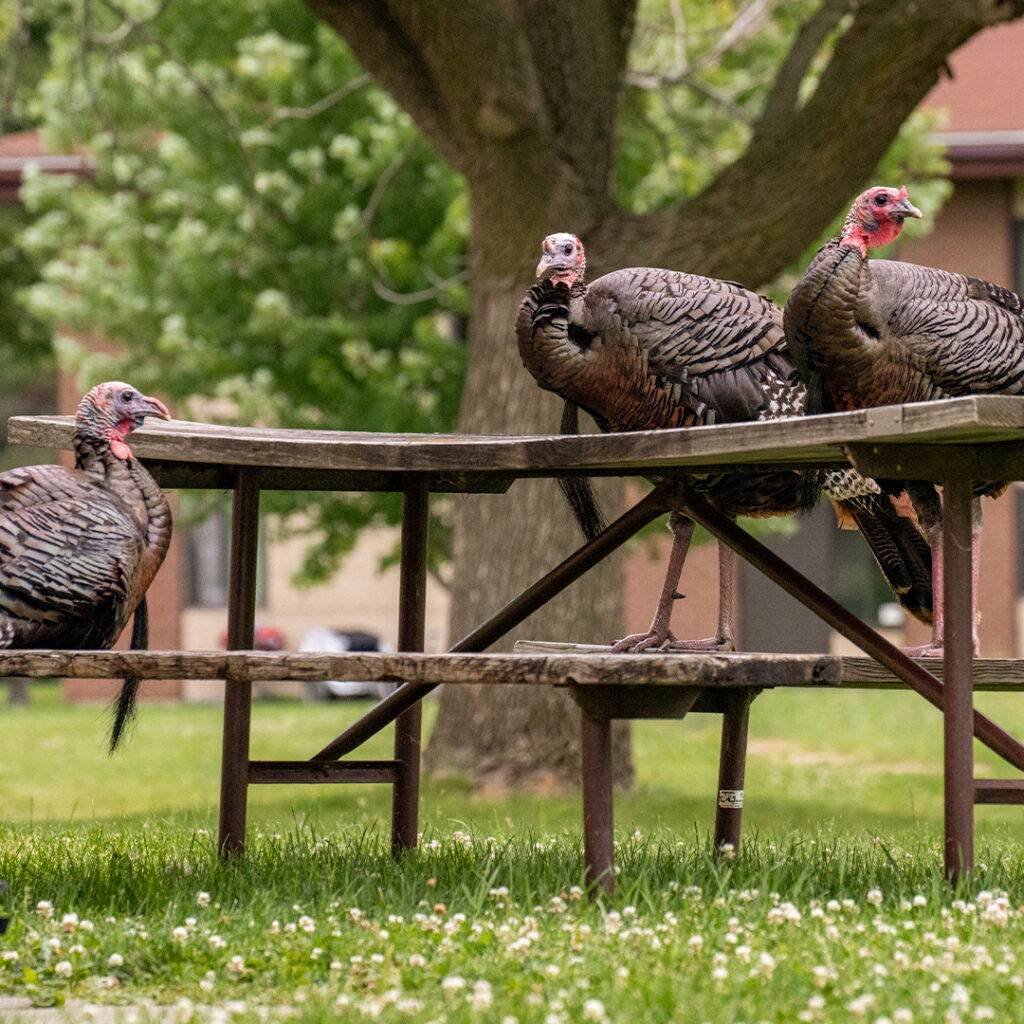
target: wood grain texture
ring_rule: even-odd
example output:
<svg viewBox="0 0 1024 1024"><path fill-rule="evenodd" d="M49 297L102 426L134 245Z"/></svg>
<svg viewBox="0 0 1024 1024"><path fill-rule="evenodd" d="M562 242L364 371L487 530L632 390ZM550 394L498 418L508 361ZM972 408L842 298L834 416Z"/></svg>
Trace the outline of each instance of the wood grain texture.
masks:
<svg viewBox="0 0 1024 1024"><path fill-rule="evenodd" d="M466 487L474 474L519 476L554 475L563 471L644 471L671 467L695 471L734 465L787 466L848 463L844 446L872 442L881 447L924 441L930 445L987 444L1018 441L1024 428L1024 397L988 395L760 423L741 423L707 427L571 436L544 435L396 434L234 427L175 421L148 426L133 434L132 449L141 459L200 466L237 465L347 472L350 485L362 474L420 473L449 474L451 488ZM13 443L60 449L70 448L71 417L11 417L8 438ZM196 486L209 486L219 477L199 474ZM329 475L315 477L317 488L330 486Z"/></svg>
<svg viewBox="0 0 1024 1024"><path fill-rule="evenodd" d="M896 678L871 659L809 654L791 655L752 653L714 654L610 654L607 647L520 640L514 654L433 654L371 653L327 654L282 652L124 651L0 651L0 677L119 678L132 671L144 678L197 679L247 678L253 680L340 681L403 681L428 684L473 684L525 686L686 686L732 688L827 686L857 688L906 688ZM977 659L974 663L975 690L1015 691L1024 689L1024 661L1007 659ZM942 659L922 659L920 663L942 679Z"/></svg>
<svg viewBox="0 0 1024 1024"><path fill-rule="evenodd" d="M839 688L856 689L906 689L906 685L872 658L824 655L729 654L717 656L723 658L778 659L782 662L793 662L792 669L799 658L820 659L828 665L829 682ZM979 659L973 661L974 689L980 691L1024 691L1024 660L1012 659ZM523 654L547 653L569 657L576 656L610 656L608 646L545 641L519 640L513 651ZM915 660L939 679L943 681L945 667L942 659L925 658ZM687 658L694 656L685 654L661 654L648 652L634 657ZM790 683L785 685L808 685L797 683Z"/></svg>
<svg viewBox="0 0 1024 1024"><path fill-rule="evenodd" d="M146 678L238 679L315 681L334 680L402 681L430 684L547 685L564 686L617 685L750 687L755 686L826 685L838 682L839 659L830 656L741 654L626 655L594 654L390 654L374 653L324 654L277 652L70 651L0 651L0 676L103 678L120 677L130 671Z"/></svg>

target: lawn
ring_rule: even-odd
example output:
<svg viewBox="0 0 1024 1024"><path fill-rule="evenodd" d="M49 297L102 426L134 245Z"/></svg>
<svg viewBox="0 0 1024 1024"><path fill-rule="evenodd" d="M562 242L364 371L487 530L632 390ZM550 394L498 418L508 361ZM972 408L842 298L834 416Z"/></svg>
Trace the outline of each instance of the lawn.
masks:
<svg viewBox="0 0 1024 1024"><path fill-rule="evenodd" d="M220 710L205 706L147 705L124 753L106 757L100 708L63 705L54 687L36 686L29 709L6 709L0 780L5 810L0 876L10 880L10 930L0 941L0 991L47 1003L67 999L132 1006L171 1005L174 1020L273 1017L399 1021L632 1022L954 1021L1018 1019L1024 981L1024 867L1019 808L977 809L978 870L960 892L951 892L941 874L941 717L914 694L782 692L765 695L753 704L743 846L738 857L720 859L710 848L718 747L717 716L635 725L637 786L616 798L618 879L615 899L591 905L584 894L579 796L482 799L457 781L424 780L421 850L396 863L387 853L387 787L255 787L250 790L250 835L244 861L223 863L215 854ZM257 703L253 717L253 757L298 757L345 726L366 704ZM1024 733L1024 711L1015 697L986 698L984 708L1009 730ZM977 774L1000 774L997 759L979 749ZM388 755L388 740L368 755Z"/></svg>

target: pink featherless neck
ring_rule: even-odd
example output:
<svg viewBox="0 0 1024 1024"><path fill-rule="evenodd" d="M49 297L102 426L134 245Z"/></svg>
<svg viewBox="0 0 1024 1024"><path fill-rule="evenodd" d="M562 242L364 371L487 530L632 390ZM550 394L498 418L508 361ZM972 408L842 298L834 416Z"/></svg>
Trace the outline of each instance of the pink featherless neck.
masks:
<svg viewBox="0 0 1024 1024"><path fill-rule="evenodd" d="M126 460L133 457L130 449L125 442L125 438L134 428L134 420L125 418L110 430L110 445L112 453L121 460Z"/></svg>

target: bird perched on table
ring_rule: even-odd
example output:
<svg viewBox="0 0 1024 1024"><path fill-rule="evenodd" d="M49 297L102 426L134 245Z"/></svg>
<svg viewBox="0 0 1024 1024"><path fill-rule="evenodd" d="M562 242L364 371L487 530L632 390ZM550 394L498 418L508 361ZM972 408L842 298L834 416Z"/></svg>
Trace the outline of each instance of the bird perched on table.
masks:
<svg viewBox="0 0 1024 1024"><path fill-rule="evenodd" d="M657 429L770 419L803 414L805 393L784 344L781 310L769 300L734 283L668 270L640 267L619 270L585 284L585 250L576 235L558 232L544 239L538 276L545 278L530 288L517 316L516 331L522 361L541 386L562 396L568 404L562 431L573 430L573 409L583 407L604 431ZM892 587L910 612L927 619L931 610L929 551L914 527L902 520L875 484L851 472L829 475L828 487L844 514L860 525ZM678 509L670 514L673 545L663 590L649 631L622 638L612 649L729 650L733 647L734 555L724 544L719 544L720 604L716 636L702 640L677 641L668 623L694 523ZM823 481L820 472L786 470L754 473L715 473L692 482L724 514L761 517L791 514L816 502ZM598 529L590 492L577 489L568 494L586 535Z"/></svg>
<svg viewBox="0 0 1024 1024"><path fill-rule="evenodd" d="M786 340L815 404L823 410L844 410L984 393L1020 394L1024 389L1024 308L1021 297L998 285L963 275L896 261L867 258L867 249L889 244L901 234L905 218L922 216L903 188L873 187L856 198L840 235L823 245L790 296L785 309ZM941 503L932 482L903 480L883 482L890 491L905 488L932 549L935 593L941 593ZM915 653L942 655L941 601L934 617L932 642ZM981 528L980 505L975 501L973 539L975 573L974 590L977 595L977 559ZM987 481L976 486L976 494L999 496L1007 484Z"/></svg>
<svg viewBox="0 0 1024 1024"><path fill-rule="evenodd" d="M170 418L163 403L122 382L106 382L91 389L78 405L73 442L75 469L49 464L18 468L0 474L0 648L43 648L76 649L109 648L116 642L128 619L134 615L132 646L145 648L149 637L145 594L167 552L172 530L169 503L148 471L132 454L125 439L149 417ZM127 678L115 708L110 747L113 751L133 710L139 679Z"/></svg>

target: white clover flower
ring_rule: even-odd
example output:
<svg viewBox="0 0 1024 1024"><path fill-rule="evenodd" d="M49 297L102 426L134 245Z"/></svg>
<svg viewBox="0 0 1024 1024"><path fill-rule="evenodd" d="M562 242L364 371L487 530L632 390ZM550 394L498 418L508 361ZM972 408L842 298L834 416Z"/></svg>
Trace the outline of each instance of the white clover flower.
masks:
<svg viewBox="0 0 1024 1024"><path fill-rule="evenodd" d="M63 917L61 923L62 930L66 933L72 933L78 924L78 915L75 913L66 913Z"/></svg>
<svg viewBox="0 0 1024 1024"><path fill-rule="evenodd" d="M208 942L211 947L217 949L226 947L226 942L221 936L214 934L209 937Z"/></svg>
<svg viewBox="0 0 1024 1024"><path fill-rule="evenodd" d="M209 971L199 983L199 987L201 991L208 992L212 991L214 987L214 983L215 979L214 972Z"/></svg>
<svg viewBox="0 0 1024 1024"><path fill-rule="evenodd" d="M231 957L228 962L226 968L231 973L240 976L246 972L244 957L236 954Z"/></svg>
<svg viewBox="0 0 1024 1024"><path fill-rule="evenodd" d="M470 999L470 1004L473 1009L485 1009L491 1006L493 999L492 987L490 982L484 979L480 979L474 982L472 995Z"/></svg>
<svg viewBox="0 0 1024 1024"><path fill-rule="evenodd" d="M717 966L712 969L711 978L717 981L723 981L728 978L728 970L723 966Z"/></svg>
<svg viewBox="0 0 1024 1024"><path fill-rule="evenodd" d="M908 1008L897 1008L893 1013L893 1024L913 1024L913 1012Z"/></svg>
<svg viewBox="0 0 1024 1024"><path fill-rule="evenodd" d="M111 967L119 967L124 965L124 958L122 954L115 952L110 955L107 960L107 965Z"/></svg>
<svg viewBox="0 0 1024 1024"><path fill-rule="evenodd" d="M308 934L313 932L315 929L315 920L307 915L302 915L299 919L298 924L301 929Z"/></svg>
<svg viewBox="0 0 1024 1024"><path fill-rule="evenodd" d="M883 900L883 893L878 889L872 889L867 893L866 898L867 902L877 906L881 904Z"/></svg>
<svg viewBox="0 0 1024 1024"><path fill-rule="evenodd" d="M69 948L69 953L73 955L84 955L86 952L86 948L80 943L76 943Z"/></svg>
<svg viewBox="0 0 1024 1024"><path fill-rule="evenodd" d="M205 891L198 891L196 898L196 902L198 906L203 907L209 906L211 898L209 893Z"/></svg>
<svg viewBox="0 0 1024 1024"><path fill-rule="evenodd" d="M423 955L416 953L409 955L408 964L412 967L421 967L426 965L426 959Z"/></svg>
<svg viewBox="0 0 1024 1024"><path fill-rule="evenodd" d="M177 926L171 932L172 941L178 944L184 944L187 940L189 934L187 928L181 926Z"/></svg>
<svg viewBox="0 0 1024 1024"><path fill-rule="evenodd" d="M915 907L922 907L927 905L927 898L922 894L918 894L913 897L912 905Z"/></svg>
<svg viewBox="0 0 1024 1024"><path fill-rule="evenodd" d="M14 950L5 950L2 954L2 960L10 962L16 961L20 958L18 952Z"/></svg>
<svg viewBox="0 0 1024 1024"><path fill-rule="evenodd" d="M71 963L66 960L61 960L54 965L54 973L60 977L66 978L71 977L73 970Z"/></svg>
<svg viewBox="0 0 1024 1024"><path fill-rule="evenodd" d="M605 1018L605 1008L603 1003L600 999L592 998L585 1001L583 1007L583 1020L591 1020L600 1021Z"/></svg>
<svg viewBox="0 0 1024 1024"><path fill-rule="evenodd" d="M51 951L58 952L62 948L60 939L55 937L51 937L46 944Z"/></svg>
<svg viewBox="0 0 1024 1024"><path fill-rule="evenodd" d="M450 994L460 990L466 986L466 980L460 976L454 975L448 975L442 981L442 990L447 993Z"/></svg>
<svg viewBox="0 0 1024 1024"><path fill-rule="evenodd" d="M875 995L868 993L852 1000L847 1003L847 1008L854 1016L864 1016L869 1008L875 1003Z"/></svg>
<svg viewBox="0 0 1024 1024"><path fill-rule="evenodd" d="M957 983L953 985L950 996L950 1000L953 1005L965 1008L970 1004L970 994L967 988L962 983Z"/></svg>
<svg viewBox="0 0 1024 1024"><path fill-rule="evenodd" d="M48 918L52 917L53 911L53 907L51 901L42 900L37 903L36 908L37 915L44 918Z"/></svg>

